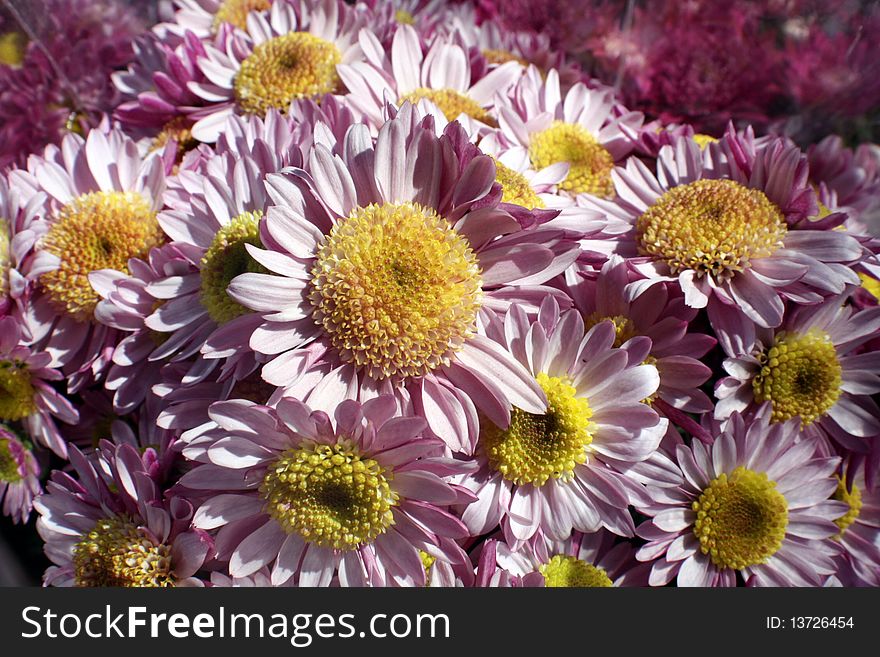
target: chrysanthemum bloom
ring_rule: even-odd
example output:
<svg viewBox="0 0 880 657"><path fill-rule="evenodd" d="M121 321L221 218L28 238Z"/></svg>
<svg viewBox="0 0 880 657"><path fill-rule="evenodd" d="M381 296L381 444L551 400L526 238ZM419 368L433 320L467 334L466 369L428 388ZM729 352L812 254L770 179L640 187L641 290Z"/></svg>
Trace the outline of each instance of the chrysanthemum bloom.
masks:
<svg viewBox="0 0 880 657"><path fill-rule="evenodd" d="M246 31L229 31L223 48L205 43L206 56L197 59L197 65L209 83L189 83L189 89L211 105L191 116L197 120L191 134L200 141L214 142L231 114L252 114L263 116L271 109L286 111L294 99L317 98L343 89L336 65L355 62L363 57L357 35L363 24L363 17L340 0L292 0L274 3L268 14L253 12Z"/></svg>
<svg viewBox="0 0 880 657"><path fill-rule="evenodd" d="M612 255L599 271L575 266L567 270L565 287L589 327L607 319L613 322L615 330L614 347L625 346L634 336L647 336L651 340L649 353L643 360L656 366L661 382L650 402L656 410L676 423L687 421L686 413L702 413L712 410L714 404L700 388L712 374L712 370L699 360L717 343L713 337L688 330L698 311L686 306L680 292L670 290L669 285L660 285L632 294L630 283L638 278L619 255Z"/></svg>
<svg viewBox="0 0 880 657"><path fill-rule="evenodd" d="M553 290L539 285L564 270L578 256L577 244L559 230L538 225L523 229L519 221L497 206L500 194L489 195L496 185L493 161L468 143L462 127L453 122L439 139L430 116L416 123L414 108L408 104L380 130L374 147L365 124L351 127L338 157L319 143L310 151L305 172L268 176L269 193L276 205L269 209L260 234L266 251L248 245L248 252L273 274L247 273L234 279L228 289L233 300L262 314L263 321L250 338L251 349L278 356L263 368L263 378L319 409L332 410L341 398L369 398L379 392L396 394L403 409L425 415L433 434L443 438L452 449L470 451L476 438L477 407L504 427L512 404L535 414L545 410L544 394L531 375L506 351L480 334L478 319L521 299L536 307Z"/></svg>
<svg viewBox="0 0 880 657"><path fill-rule="evenodd" d="M427 51L423 53L423 41L415 29L408 25L402 25L396 30L390 50L385 52L375 35L364 32L360 38L371 46L364 51L365 61L354 62L338 67L339 74L349 91L346 100L363 113L376 129L384 123L386 103L398 105L408 101L433 114L441 126L444 121L458 120L471 134L496 123L491 112L496 94L504 94L524 70L518 62L507 62L488 72L479 79L473 79L470 60L465 49L451 37L436 36Z"/></svg>
<svg viewBox="0 0 880 657"><path fill-rule="evenodd" d="M25 523L29 518L35 496L40 494L41 488L39 481L40 468L32 451L12 432L0 423L0 498L3 502L2 510L4 515L10 517L14 523Z"/></svg>
<svg viewBox="0 0 880 657"><path fill-rule="evenodd" d="M55 418L70 425L78 421L78 413L66 398L55 390L50 383L63 380L62 372L50 367L51 357L47 352L35 352L21 343L22 332L20 327L13 317L0 318L0 394L0 422L20 422L31 439L49 448L64 459L67 455L67 446L55 423Z"/></svg>
<svg viewBox="0 0 880 657"><path fill-rule="evenodd" d="M115 347L112 354L112 362L104 380L104 387L114 393L113 405L117 413L124 414L135 410L144 400L152 385L159 381L159 373L170 352L163 348L172 336L149 329L144 321L164 302L147 291L152 283L172 277L180 278L196 273L196 268L187 257L175 244L168 244L151 250L146 259L131 258L128 262L129 274L109 269L95 271L89 274L89 282L102 299L95 308L95 321L126 334ZM177 352L185 359L197 352L201 344L196 344L194 348ZM181 350L181 345L171 346Z"/></svg>
<svg viewBox="0 0 880 657"><path fill-rule="evenodd" d="M835 558L841 550L832 539L840 530L835 521L849 509L845 503L829 500L838 484L834 474L840 458L817 457L818 441L799 432L797 420L772 424L768 406L747 422L737 413L710 447L695 439L690 447L679 445L675 453L685 480L680 488L649 488L654 502L638 510L652 518L638 527L638 535L648 541L636 554L641 561L653 561L650 584L661 587L675 578L679 586L735 586L742 583L758 586L821 586L836 570Z"/></svg>
<svg viewBox="0 0 880 657"><path fill-rule="evenodd" d="M723 139L702 149L694 139L682 138L660 150L656 176L636 157L611 173L619 199L614 204L595 202L593 208L631 222L634 230L617 240L589 240L584 249L617 253L629 257L644 257L633 264L646 278L645 287L660 281L678 281L688 305L697 309L708 306L714 329L728 315L742 313L765 328L779 326L783 317L783 297L801 304L814 304L831 295L841 293L847 284L857 284L859 279L848 265L862 257L862 248L854 238L841 231L811 229L809 218L816 215L815 195L807 182L807 160L795 146L779 138L759 147L730 130Z"/></svg>
<svg viewBox="0 0 880 657"><path fill-rule="evenodd" d="M218 558L229 561L229 575L244 578L266 565L272 567L271 584L280 585L292 580L300 586L329 586L337 572L341 586L426 585L426 570L422 554L447 562L440 537L459 538L467 536L467 529L443 507L472 500L471 494L448 483L448 476L461 472L468 464L441 457L445 449L439 440L421 437L426 425L424 419L396 415L396 402L391 396L380 396L362 404L351 400L340 403L331 419L325 412L313 411L299 401L284 398L274 409L240 400L214 403L209 413L220 428L190 441L187 454L205 463L184 475L180 483L184 488L221 493L207 500L197 511L195 525L203 529L221 528L216 539Z"/></svg>
<svg viewBox="0 0 880 657"><path fill-rule="evenodd" d="M495 320L489 334L525 367L547 396L548 406L545 415L514 407L509 422L499 423L494 415L482 424L477 454L478 471L465 475L460 482L480 498L464 510L462 518L474 536L485 533L500 523L507 542L513 546L541 531L553 539L566 540L573 530L592 532L604 527L619 535L631 536L635 528L627 506L647 499L642 486L627 470L653 455L667 429L667 423L645 401L657 392L659 381L657 368L629 355L637 351L647 356L648 338L634 337L630 352L612 347L616 336L613 322L604 320L586 331L581 314L573 309L560 314L552 300L543 307L538 320L530 322L521 308L513 306L503 321ZM677 476L671 481L656 481L660 485L677 485Z"/></svg>
<svg viewBox="0 0 880 657"><path fill-rule="evenodd" d="M563 95L558 72L550 69L544 79L538 69L530 67L511 92L509 101L500 101L497 111L501 143L521 159L530 161L533 169L539 171L557 163L569 163L569 174L558 186L559 193L574 196L585 192L604 199L615 194L611 175L616 163L622 162L632 151L643 120L642 113L627 111L617 103L610 89L589 89L580 81Z"/></svg>
<svg viewBox="0 0 880 657"><path fill-rule="evenodd" d="M845 586L880 586L880 488L875 485L872 489L866 485L864 463L855 468L853 477L842 474L838 479L838 486L832 497L836 500L846 503L849 508L847 512L835 521L839 528L839 532L835 539L839 541L844 551L840 558L841 566L838 577Z"/></svg>
<svg viewBox="0 0 880 657"><path fill-rule="evenodd" d="M142 455L131 445L115 446L105 440L93 463L74 447L70 448L70 460L77 478L56 470L46 487L46 492L35 501L34 507L40 514L36 528L45 542L45 553L55 565L46 570L44 581L45 585L88 587L148 587L201 586L201 581L194 577L212 551L212 541L206 533L191 526L193 508L187 500L179 497L162 497L162 492L148 473L147 462L156 457L151 449Z"/></svg>
<svg viewBox="0 0 880 657"><path fill-rule="evenodd" d="M45 194L28 192L22 194L21 190L9 185L5 176L0 174L0 316L13 315L21 318L25 311L26 303L33 291L35 281L39 275L56 267L58 262L56 256L43 252L34 253L33 247L49 228L49 224L39 219L45 198Z"/></svg>
<svg viewBox="0 0 880 657"><path fill-rule="evenodd" d="M222 24L227 23L241 30L247 30L247 16L253 12L268 12L274 0L176 0L176 10L171 21L157 25L154 30L161 35L168 33L183 36L188 30L202 40L217 33Z"/></svg>
<svg viewBox="0 0 880 657"><path fill-rule="evenodd" d="M44 192L48 198L42 211L50 225L35 247L37 252L45 252L57 258L57 268L38 277L39 293L34 295L26 320L34 343L40 345L52 358L51 363L70 372L69 389L75 390L99 376L107 365L117 338L114 330L95 321L94 310L101 298L89 283L89 273L110 268L127 274L129 258L145 258L151 248L161 243L164 237L156 219L165 179L164 165L157 155L140 157L136 144L115 128L108 133L95 128L85 140L74 134L65 136L61 148L48 146L43 156L30 157L27 171L20 170L10 173L11 183L20 189Z"/></svg>
<svg viewBox="0 0 880 657"><path fill-rule="evenodd" d="M755 327L746 322L729 329L730 336L720 335L721 343L728 356L723 365L728 376L717 383L715 417L723 420L736 411L746 412L765 402L770 402L772 422L780 422L796 417L800 418L802 432L819 437L827 435L848 449L864 453L868 448L867 439L880 435L880 409L871 396L880 391L880 352L861 353L860 347L876 336L880 328L880 306L856 312L839 297L833 297L818 306L798 307L788 314L782 326L777 331Z"/></svg>
<svg viewBox="0 0 880 657"><path fill-rule="evenodd" d="M647 586L650 566L636 562L634 546L626 542L617 543L614 534L602 530L589 534L575 532L565 540L553 540L540 532L514 551L506 543L498 543L497 548L497 564L521 578L524 586L565 587Z"/></svg>

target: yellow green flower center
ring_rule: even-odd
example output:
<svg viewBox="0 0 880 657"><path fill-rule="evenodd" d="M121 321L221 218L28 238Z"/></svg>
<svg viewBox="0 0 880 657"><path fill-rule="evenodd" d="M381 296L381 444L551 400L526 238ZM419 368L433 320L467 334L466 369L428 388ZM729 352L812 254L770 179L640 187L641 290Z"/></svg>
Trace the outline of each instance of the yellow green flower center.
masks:
<svg viewBox="0 0 880 657"><path fill-rule="evenodd" d="M314 308L313 318L324 328L330 341L343 360L364 368L372 377L419 376L447 363L473 333L482 298L481 270L469 243L432 209L408 203L374 205L356 209L334 227L319 250L312 273L311 301Z"/></svg>
<svg viewBox="0 0 880 657"><path fill-rule="evenodd" d="M481 53L490 64L500 65L509 62L514 61L524 66L528 66L529 62L525 59L507 50L497 49L485 49Z"/></svg>
<svg viewBox="0 0 880 657"><path fill-rule="evenodd" d="M587 330L604 321L612 321L615 331L615 339L612 347L617 348L638 334L633 322L629 317L621 315L609 316L605 316L595 312L585 318L585 325Z"/></svg>
<svg viewBox="0 0 880 657"><path fill-rule="evenodd" d="M419 555L425 572L426 580L425 586L430 586L431 582L431 570L437 558L420 549L419 551Z"/></svg>
<svg viewBox="0 0 880 657"><path fill-rule="evenodd" d="M162 243L163 234L148 201L137 192L102 191L85 194L75 199L61 209L49 231L42 239L42 248L60 258L59 268L41 276L40 281L50 300L57 309L80 322L90 321L100 297L88 280L89 273L103 269L112 269L127 273L129 258L146 258L151 248Z"/></svg>
<svg viewBox="0 0 880 657"><path fill-rule="evenodd" d="M528 413L517 408L512 409L510 425L506 430L490 425L483 431L482 442L491 468L499 472L505 479L519 485L531 484L537 486L543 486L550 478L568 480L572 477L576 466L586 462L588 446L592 443L593 424L590 420L592 412L587 399L576 396L577 391L566 378L552 377L540 372L536 379L548 399L548 410L542 415Z"/></svg>
<svg viewBox="0 0 880 657"><path fill-rule="evenodd" d="M150 145L150 152L163 150L170 141L176 142L177 148L177 159L178 163L185 153L198 146L198 141L192 137L190 124L184 117L176 117L164 125L162 129L159 133L152 141Z"/></svg>
<svg viewBox="0 0 880 657"><path fill-rule="evenodd" d="M229 23L240 29L245 30L247 26L247 17L251 12L266 11L271 8L271 0L225 0L215 14L213 25L215 32L223 22Z"/></svg>
<svg viewBox="0 0 880 657"><path fill-rule="evenodd" d="M31 374L23 363L8 361L0 361L0 420L9 421L17 421L29 416L38 411L35 399L35 391L31 379Z"/></svg>
<svg viewBox="0 0 880 657"><path fill-rule="evenodd" d="M231 280L242 273L269 273L266 269L252 258L246 248L247 243L262 248L259 233L259 228L262 211L244 213L233 219L216 233L211 245L201 260L201 301L211 318L219 324L223 324L250 311L233 300L226 292Z"/></svg>
<svg viewBox="0 0 880 657"><path fill-rule="evenodd" d="M27 40L24 35L19 32L11 31L0 35L0 65L4 65L19 68L23 62L27 44Z"/></svg>
<svg viewBox="0 0 880 657"><path fill-rule="evenodd" d="M664 194L637 220L637 242L641 254L653 256L666 262L674 274L687 270L694 270L698 276L711 275L723 280L732 277L735 273L749 268L752 259L769 256L782 246L782 241L788 230L782 212L760 190L748 188L732 180L713 180L705 179L675 187Z"/></svg>
<svg viewBox="0 0 880 657"><path fill-rule="evenodd" d="M398 495L391 488L392 473L388 472L374 460L363 456L354 444L341 439L336 445L309 444L284 452L266 471L260 490L266 501L267 513L288 533L296 533L305 540L318 546L340 550L352 550L363 544L371 543L394 523L392 508L398 504Z"/></svg>
<svg viewBox="0 0 880 657"><path fill-rule="evenodd" d="M9 446L10 442L9 438L0 438L0 482L7 483L15 483L21 481L23 478L19 470L19 463L14 457Z"/></svg>
<svg viewBox="0 0 880 657"><path fill-rule="evenodd" d="M859 277L861 281L861 287L869 293L876 299L880 300L880 281L859 271Z"/></svg>
<svg viewBox="0 0 880 657"><path fill-rule="evenodd" d="M398 101L398 106L407 100L415 105L421 100L428 100L438 107L448 121L453 121L463 114L475 120L493 127L497 125L487 110L474 100L460 92L447 88L438 89L418 88L401 96Z"/></svg>
<svg viewBox="0 0 880 657"><path fill-rule="evenodd" d="M10 291L9 278L9 271L12 265L11 248L10 229L8 220L0 216L0 299L4 299L8 297Z"/></svg>
<svg viewBox="0 0 880 657"><path fill-rule="evenodd" d="M251 54L243 61L234 81L234 95L242 112L264 116L271 108L286 111L294 99L313 98L337 91L341 83L335 68L341 61L342 56L336 45L306 32L293 32L269 40L256 46Z"/></svg>
<svg viewBox="0 0 880 657"><path fill-rule="evenodd" d="M693 136L693 140L699 145L701 149L705 149L709 144L714 143L718 141L718 139L709 135L698 133Z"/></svg>
<svg viewBox="0 0 880 657"><path fill-rule="evenodd" d="M833 499L846 503L849 507L848 511L841 517L834 521L840 529L838 538L842 537L846 531L859 516L862 506L862 500L861 491L853 484L851 490L847 489L844 479L838 477L838 486L833 496Z"/></svg>
<svg viewBox="0 0 880 657"><path fill-rule="evenodd" d="M404 9L397 9L395 13L395 21L399 24L410 25L414 25L416 21L412 13Z"/></svg>
<svg viewBox="0 0 880 657"><path fill-rule="evenodd" d="M694 533L700 543L702 553L708 555L714 565L721 569L731 568L737 570L764 563L778 551L783 542L788 521L788 509L786 500L766 474L753 471L740 466L728 475L722 473L707 486L692 507L697 516L694 526Z"/></svg>
<svg viewBox="0 0 880 657"><path fill-rule="evenodd" d="M818 330L812 330L803 335L780 332L776 337L772 346L758 357L762 368L752 381L755 400L759 403L771 401L773 410L772 418L776 423L799 416L803 425L808 425L820 418L835 404L841 392L841 368L834 345L827 334Z"/></svg>
<svg viewBox="0 0 880 657"><path fill-rule="evenodd" d="M614 195L614 187L611 175L615 163L611 155L588 130L577 124L554 121L550 127L543 131L532 135L529 147L529 155L534 168L539 170L556 163L565 162L570 164L568 176L558 187L563 190L573 193L587 193L602 197L610 197Z"/></svg>
<svg viewBox="0 0 880 657"><path fill-rule="evenodd" d="M127 517L116 516L99 520L93 529L73 547L73 561L76 585L80 587L174 587L175 579L172 573L171 547L155 543Z"/></svg>
<svg viewBox="0 0 880 657"><path fill-rule="evenodd" d="M495 160L496 180L502 187L502 202L510 203L522 206L528 209L544 208L545 204L532 188L528 180L520 173Z"/></svg>
<svg viewBox="0 0 880 657"><path fill-rule="evenodd" d="M549 562L540 566L539 571L545 578L545 587L561 587L574 588L597 587L612 587L613 583L604 569L569 555L554 555Z"/></svg>

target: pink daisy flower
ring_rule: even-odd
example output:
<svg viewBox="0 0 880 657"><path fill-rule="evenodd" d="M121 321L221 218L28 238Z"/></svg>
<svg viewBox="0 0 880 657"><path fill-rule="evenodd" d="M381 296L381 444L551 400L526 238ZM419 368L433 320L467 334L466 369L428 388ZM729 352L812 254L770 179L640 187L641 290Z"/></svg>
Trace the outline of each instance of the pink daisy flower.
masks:
<svg viewBox="0 0 880 657"><path fill-rule="evenodd" d="M514 575L522 578L523 586L560 587L593 587L646 586L650 567L635 560L635 549L627 542L616 543L615 535L603 529L590 534L576 532L564 540L554 540L540 532L514 550L501 541L496 547L498 564Z"/></svg>
<svg viewBox="0 0 880 657"><path fill-rule="evenodd" d="M880 332L880 306L857 312L845 305L842 297L831 297L820 305L799 307L792 310L777 330L766 329L746 321L727 325L719 337L727 356L723 366L728 375L717 383L715 417L722 420L734 413L755 410L761 403L770 402L772 421L779 422L795 417L800 418L802 433L820 438L827 435L848 449L859 452L868 451L867 439L880 435L880 409L871 397L880 391L880 352L859 349Z"/></svg>
<svg viewBox="0 0 880 657"><path fill-rule="evenodd" d="M465 527L443 507L472 500L469 493L450 484L447 477L461 472L468 464L443 457L442 442L421 436L426 424L422 418L397 416L395 399L382 395L362 405L351 400L340 403L331 419L325 412L313 411L297 400L283 399L275 410L240 400L215 403L209 413L220 428L189 441L187 454L204 463L182 477L180 485L185 488L220 493L206 501L197 511L195 525L206 530L220 529L216 539L218 558L229 561L229 575L242 578L270 565L273 586L293 580L300 586L329 586L337 574L340 586L426 585L425 555L447 562L440 537L457 538L468 536Z"/></svg>
<svg viewBox="0 0 880 657"><path fill-rule="evenodd" d="M110 586L139 587L200 586L202 582L194 576L212 552L212 542L206 533L192 527L193 508L187 500L173 496L163 499L161 491L149 474L149 462L155 458L153 450L147 449L142 455L131 445L116 446L105 441L92 462L74 447L69 456L77 479L60 471L54 472L44 494L35 501L34 507L40 514L36 528L45 542L45 553L54 564L44 574L44 584L54 586L100 587Z"/></svg>
<svg viewBox="0 0 880 657"><path fill-rule="evenodd" d="M3 515L10 517L14 523L26 523L30 515L34 499L42 491L39 480L40 467L32 451L12 432L4 426L0 424L0 499L3 503L2 509Z"/></svg>
<svg viewBox="0 0 880 657"><path fill-rule="evenodd" d="M376 36L364 31L360 38L364 45L364 61L348 62L337 69L349 92L345 100L365 115L376 130L384 124L386 104L398 106L407 101L417 105L425 112L433 115L441 128L445 122L458 120L470 134L475 134L496 123L491 111L496 94L504 94L524 70L518 62L507 62L488 72L478 79L474 77L468 53L455 39L441 35L435 37L425 53L423 40L415 29L408 25L400 25L395 33L390 48L386 53Z"/></svg>
<svg viewBox="0 0 880 657"><path fill-rule="evenodd" d="M591 533L604 527L619 535L631 536L635 529L627 506L646 500L642 485L629 473L633 466L654 455L667 429L667 422L643 401L656 393L660 379L655 366L641 363L650 346L648 338L634 338L630 351L614 348L615 332L613 322L603 321L586 331L579 311L560 312L552 301L543 305L537 321L530 322L518 306L511 307L503 322L495 320L489 334L526 369L548 399L547 413L540 414L514 407L509 420L494 413L482 427L476 458L479 469L462 477L461 483L475 493L479 500L463 510L462 518L474 536L486 533L500 523L508 544L515 547L540 531L555 540L566 540L573 530ZM677 474L671 481L657 480L660 485L677 485Z"/></svg>
<svg viewBox="0 0 880 657"><path fill-rule="evenodd" d="M340 0L292 0L274 3L268 14L251 12L246 31L230 31L221 47L205 43L206 56L197 59L197 66L208 82L191 82L187 87L209 105L190 116L197 120L191 134L200 141L213 142L219 135L228 117L233 114L249 114L264 116L271 109L286 111L294 99L316 98L342 90L336 65L352 63L362 58L361 48L358 44L358 33L364 24L363 17Z"/></svg>
<svg viewBox="0 0 880 657"><path fill-rule="evenodd" d="M1 422L20 422L30 438L53 451L64 459L67 455L67 446L56 425L55 418L68 424L75 424L79 418L77 411L66 398L52 387L51 382L62 381L64 377L61 372L50 367L51 356L44 352L35 352L21 343L22 329L12 317L0 318L0 418Z"/></svg>
<svg viewBox="0 0 880 657"><path fill-rule="evenodd" d="M260 234L266 251L248 245L248 252L272 274L244 273L229 285L231 299L262 314L262 322L250 337L250 348L276 357L262 369L264 380L287 389L286 394L329 412L343 398L367 399L379 393L397 395L402 409L425 415L432 432L456 450L471 451L478 424L477 408L504 426L512 404L532 413L545 410L544 393L522 366L500 346L480 334L481 318L518 300L530 302L535 310L551 289L538 285L564 270L578 255L577 245L558 230L534 224L524 229L519 221L496 205L499 194L490 196L496 178L493 162L469 144L459 124L450 124L442 137L436 137L431 116L417 122L412 106L408 105L381 129L374 147L365 125L350 127L341 154L335 155L319 143L310 151L305 171L267 176L268 191L276 205L269 209Z"/></svg>
<svg viewBox="0 0 880 657"><path fill-rule="evenodd" d="M650 350L644 361L656 366L660 377L659 387L651 402L653 408L676 423L692 428L695 424L686 413L702 414L713 409L712 400L699 388L712 376L712 370L700 361L717 342L713 337L691 331L690 327L698 310L687 307L681 294L668 286L660 285L636 293L631 283L639 279L620 256L612 255L599 271L574 267L567 270L565 288L589 327L607 319L613 322L615 330L614 346L625 348L634 336L646 336L651 339Z"/></svg>
<svg viewBox="0 0 880 657"><path fill-rule="evenodd" d="M744 583L751 586L822 586L836 570L835 559L841 550L831 538L840 531L835 522L849 508L843 503L829 500L838 482L833 476L840 459L817 457L818 442L799 433L797 421L772 424L767 406L747 424L740 414L733 415L725 431L709 446L695 440L690 447L679 445L675 453L685 480L679 488L648 488L654 501L638 510L652 518L639 526L638 535L648 542L636 554L640 560L653 562L649 584L660 587L675 578L678 586L733 586Z"/></svg>
<svg viewBox="0 0 880 657"><path fill-rule="evenodd" d="M848 265L862 257L862 248L854 238L841 231L811 229L809 218L816 215L815 197L807 182L807 162L798 148L778 138L759 147L731 131L720 141L702 149L694 139L682 138L660 150L656 177L640 160L632 158L611 173L618 198L614 203L593 203L594 209L631 222L633 231L617 240L587 240L584 249L633 257L636 269L646 277L645 288L661 281L677 281L685 295L686 304L697 309L708 306L714 327L723 315L740 312L764 327L776 327L782 322L784 297L801 304L818 304L824 297L842 292L847 284L858 284L858 278Z"/></svg>
<svg viewBox="0 0 880 657"><path fill-rule="evenodd" d="M499 102L497 113L500 132L496 137L510 155L527 162L538 172L561 162L569 165L568 175L557 187L558 194L574 197L585 192L603 198L613 196L614 190L611 174L616 163L621 163L633 150L643 119L642 113L627 111L618 104L610 88L590 89L580 81L564 93L557 70L547 71L545 79L537 68L530 67L509 94L509 100Z"/></svg>
<svg viewBox="0 0 880 657"><path fill-rule="evenodd" d="M51 365L71 373L67 386L72 392L99 377L107 366L117 339L115 330L96 322L93 313L101 298L89 283L89 274L104 268L127 272L129 258L143 258L164 239L156 218L165 181L164 165L158 156L141 157L135 143L116 129L106 132L95 128L85 140L71 133L65 137L60 148L49 145L43 155L30 157L27 171L17 170L10 174L10 183L20 189L44 192L47 199L41 211L50 225L34 247L37 253L46 253L56 259L57 267L39 276L39 293L34 294L25 319L33 342L51 356Z"/></svg>
<svg viewBox="0 0 880 657"><path fill-rule="evenodd" d="M840 558L840 569L837 576L845 586L880 586L880 487L870 487L866 485L864 463L852 470L853 476L839 476L837 489L831 497L848 505L848 511L835 521L839 528L839 532L835 539L839 541L844 551Z"/></svg>

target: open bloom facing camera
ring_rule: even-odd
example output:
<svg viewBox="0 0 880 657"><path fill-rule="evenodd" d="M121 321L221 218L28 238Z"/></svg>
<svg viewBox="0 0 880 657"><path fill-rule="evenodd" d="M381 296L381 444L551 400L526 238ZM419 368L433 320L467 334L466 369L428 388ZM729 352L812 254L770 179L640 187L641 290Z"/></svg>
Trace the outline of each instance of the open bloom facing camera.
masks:
<svg viewBox="0 0 880 657"><path fill-rule="evenodd" d="M880 158L875 117L880 95L868 45L880 36L880 10L870 3L575 2L571 0L164 0L160 2L16 0L0 5L0 521L11 525L10 572L46 585L88 587L439 587L880 586ZM309 631L301 614L282 623L296 645ZM42 542L49 563L34 563L31 537Z"/></svg>

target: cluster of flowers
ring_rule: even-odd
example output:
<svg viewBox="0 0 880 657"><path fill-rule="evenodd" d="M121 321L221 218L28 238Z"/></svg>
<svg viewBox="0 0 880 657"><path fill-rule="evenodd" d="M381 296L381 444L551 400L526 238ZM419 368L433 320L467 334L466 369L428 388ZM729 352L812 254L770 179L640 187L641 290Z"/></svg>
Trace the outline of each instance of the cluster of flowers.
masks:
<svg viewBox="0 0 880 657"><path fill-rule="evenodd" d="M123 102L85 137L71 133L0 177L0 477L3 513L24 522L33 510L50 561L45 583L66 586L589 586L880 585L880 409L871 397L880 391L880 244L865 227L880 208L880 157L876 148L848 149L833 135L803 151L791 141L729 126L718 139L626 109L609 88L582 75L541 33L507 31L466 4L413 0L349 5L338 0L176 0L174 13L136 41L131 66L112 75Z"/></svg>

